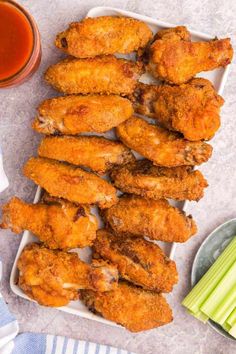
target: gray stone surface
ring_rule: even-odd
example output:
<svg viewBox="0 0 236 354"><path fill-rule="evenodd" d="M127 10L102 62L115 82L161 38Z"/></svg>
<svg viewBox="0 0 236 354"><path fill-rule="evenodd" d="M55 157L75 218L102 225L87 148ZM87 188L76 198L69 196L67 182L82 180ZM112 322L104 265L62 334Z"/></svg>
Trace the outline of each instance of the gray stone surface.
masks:
<svg viewBox="0 0 236 354"><path fill-rule="evenodd" d="M138 334L132 334L119 328L114 328L52 309L44 308L15 296L9 288L9 276L13 261L21 238L7 231L0 231L0 255L4 263L4 277L1 289L6 300L19 321L21 331L30 331L57 334L123 347L141 354L236 354L236 343L225 339L216 333L209 327L199 322L187 314L180 304L183 298L189 290L191 265L195 254L199 246L212 229L221 223L235 216L236 206L236 151L235 122L236 102L235 96L236 86L236 67L234 63L224 93L226 102L222 111L222 127L212 142L214 146L213 158L201 168L208 180L209 185L204 198L198 203L188 204L188 212L192 213L199 226L199 233L186 244L177 247L176 258L181 279L169 299L174 311L174 322L163 328ZM0 196L1 202L7 201L9 197L15 194L31 202L35 192L35 185L22 176L22 165L36 150L39 138L30 128L30 123L35 113L35 108L40 101L55 94L42 80L42 74L48 65L59 59L60 54L53 46L54 35L69 23L84 16L91 7L104 5L123 8L176 24L185 24L194 29L220 36L230 35L236 45L236 2L232 0L204 0L200 1L190 0L85 0L37 0L19 1L27 7L37 20L42 37L43 56L40 68L31 80L16 89L0 90L0 143L3 149L5 168L10 181L10 187Z"/></svg>

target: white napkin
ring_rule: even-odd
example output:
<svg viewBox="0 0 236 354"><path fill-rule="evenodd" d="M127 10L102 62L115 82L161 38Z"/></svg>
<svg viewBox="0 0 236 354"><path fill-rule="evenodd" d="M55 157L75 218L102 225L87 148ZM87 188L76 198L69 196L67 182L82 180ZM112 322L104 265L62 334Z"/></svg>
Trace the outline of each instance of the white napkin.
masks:
<svg viewBox="0 0 236 354"><path fill-rule="evenodd" d="M0 192L1 192L9 186L9 183L7 177L3 168L3 164L2 153L1 146L0 148Z"/></svg>

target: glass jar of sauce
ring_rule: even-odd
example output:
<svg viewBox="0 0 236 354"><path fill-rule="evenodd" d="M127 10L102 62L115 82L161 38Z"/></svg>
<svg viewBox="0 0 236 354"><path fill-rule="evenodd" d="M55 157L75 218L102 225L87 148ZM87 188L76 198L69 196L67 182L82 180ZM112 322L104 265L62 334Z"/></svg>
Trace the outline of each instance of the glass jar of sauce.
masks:
<svg viewBox="0 0 236 354"><path fill-rule="evenodd" d="M41 57L40 35L36 24L31 15L23 8L18 4L11 0L0 0L0 81L0 88L8 87L18 85L28 79L37 69L40 63Z"/></svg>

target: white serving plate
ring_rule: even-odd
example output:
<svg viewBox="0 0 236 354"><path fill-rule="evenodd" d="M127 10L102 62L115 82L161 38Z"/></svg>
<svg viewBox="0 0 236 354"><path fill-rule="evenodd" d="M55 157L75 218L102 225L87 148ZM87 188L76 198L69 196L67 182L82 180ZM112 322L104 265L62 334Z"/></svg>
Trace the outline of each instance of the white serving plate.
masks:
<svg viewBox="0 0 236 354"><path fill-rule="evenodd" d="M124 16L131 17L143 21L151 28L154 34L161 29L170 27L174 27L177 25L153 19L149 17L123 10L110 7L95 7L88 12L87 17L95 17L108 15L111 16ZM29 243L37 241L37 238L31 233L26 230L23 234L22 238L11 273L10 284L12 291L17 295L28 300L34 301L27 296L26 296L16 284L18 278L17 261L24 247ZM80 300L76 301L70 302L68 306L58 308L59 310L103 323L114 326L118 326L113 322L103 319L103 318L92 313L86 308ZM222 94L227 78L229 70L229 64L227 67L208 72L203 73L199 76L209 79L214 85L218 93ZM211 35L206 34L199 32L190 30L193 40L203 41L212 39ZM173 259L176 248L176 243L169 244L161 243L162 248L164 248L165 252ZM76 249L82 259L87 260L89 259L90 253L89 247L84 249ZM145 74L141 77L141 81L148 83L155 82L155 80L147 74ZM188 201L179 203L171 201L171 204L176 205L184 210L186 209ZM40 200L41 192L41 188L38 186L34 201L35 204ZM111 132L103 135L110 138L114 138L114 134Z"/></svg>

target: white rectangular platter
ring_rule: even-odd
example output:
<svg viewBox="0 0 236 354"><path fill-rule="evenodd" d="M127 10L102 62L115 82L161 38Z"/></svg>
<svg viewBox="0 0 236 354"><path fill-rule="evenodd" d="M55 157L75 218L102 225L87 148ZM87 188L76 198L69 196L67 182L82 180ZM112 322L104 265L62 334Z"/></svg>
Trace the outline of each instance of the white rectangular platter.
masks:
<svg viewBox="0 0 236 354"><path fill-rule="evenodd" d="M88 12L87 17L110 16L125 16L134 18L145 22L152 30L154 34L161 29L171 27L175 27L176 25L157 20L131 12L109 7L97 7L92 9ZM23 234L16 258L12 269L10 283L12 291L19 296L28 300L33 301L29 297L25 295L17 285L18 273L16 265L19 257L24 247L29 243L37 241L34 235L27 231L26 230ZM110 325L117 326L116 324L92 313L85 307L81 301L73 301L68 306L60 307L59 309L68 313L69 313ZM226 82L229 70L229 66L226 68L218 69L210 72L202 73L199 76L209 79L214 85L218 93L222 94L224 86ZM190 31L193 40L203 41L212 39L212 36L195 31ZM170 244L166 244L162 243L162 246L167 254L169 254L170 258L173 258L176 247L176 243ZM87 260L90 255L90 250L86 248L82 250L77 250L83 260ZM141 81L148 83L154 82L152 78L145 74L141 79ZM38 188L35 196L34 203L37 203L40 199L42 189ZM187 202L182 203L178 203L178 207L186 210ZM108 137L113 137L110 135L104 135ZM172 204L177 204L172 202Z"/></svg>

